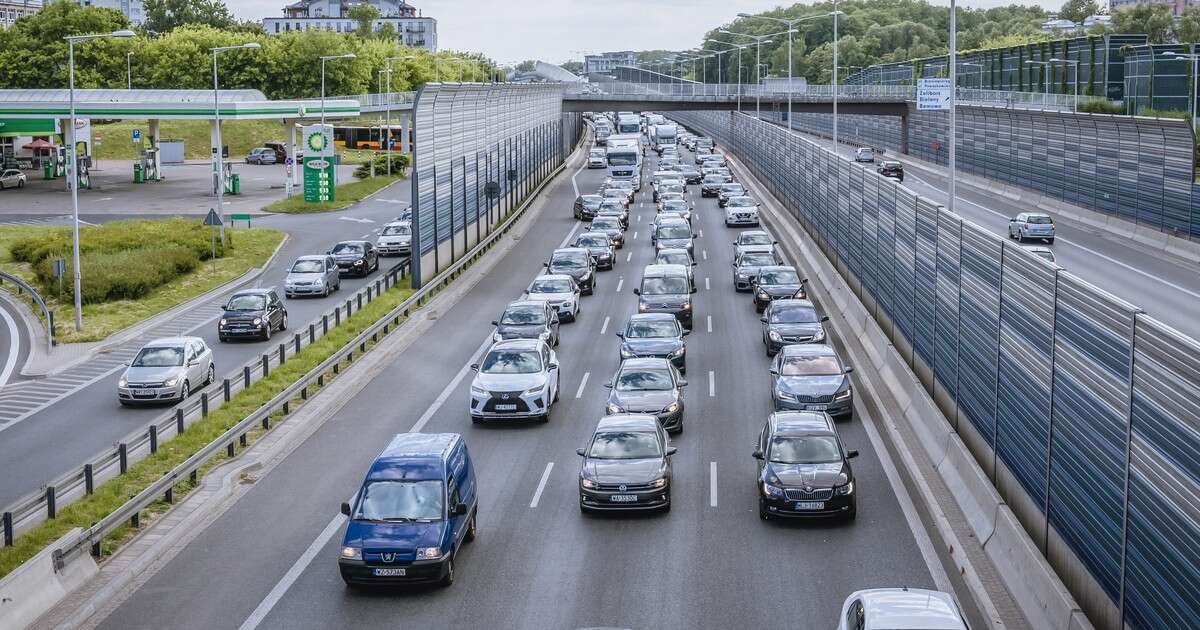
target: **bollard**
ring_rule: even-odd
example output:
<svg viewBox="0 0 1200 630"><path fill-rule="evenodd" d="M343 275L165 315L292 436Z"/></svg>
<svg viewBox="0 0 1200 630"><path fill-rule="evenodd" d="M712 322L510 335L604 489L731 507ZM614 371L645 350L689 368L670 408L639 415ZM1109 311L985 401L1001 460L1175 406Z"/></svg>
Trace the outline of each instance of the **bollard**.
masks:
<svg viewBox="0 0 1200 630"><path fill-rule="evenodd" d="M375 285L375 292L377 297L381 292L380 287L381 285L379 280L376 280Z"/></svg>
<svg viewBox="0 0 1200 630"><path fill-rule="evenodd" d="M248 434L244 433L239 437L239 442L242 447L248 446L247 445L247 435Z"/></svg>
<svg viewBox="0 0 1200 630"><path fill-rule="evenodd" d="M262 374L264 379L269 376L269 358L267 354L263 354L261 358Z"/></svg>
<svg viewBox="0 0 1200 630"><path fill-rule="evenodd" d="M333 371L334 375L336 375L340 373L340 361L333 364Z"/></svg>
<svg viewBox="0 0 1200 630"><path fill-rule="evenodd" d="M328 315L322 315L323 335L328 333L329 325L328 319Z"/></svg>
<svg viewBox="0 0 1200 630"><path fill-rule="evenodd" d="M227 377L223 382L222 386L224 402L229 402L231 398L231 382Z"/></svg>
<svg viewBox="0 0 1200 630"><path fill-rule="evenodd" d="M366 342L364 341L360 343L359 349L360 353L365 353L366 351Z"/></svg>
<svg viewBox="0 0 1200 630"><path fill-rule="evenodd" d="M353 300L349 299L346 302L346 315L348 319L352 313L352 306ZM358 295L359 303L360 308L361 306L361 294Z"/></svg>
<svg viewBox="0 0 1200 630"><path fill-rule="evenodd" d="M189 481L193 486L197 484L197 480L198 474L196 470L193 470L189 475Z"/></svg>
<svg viewBox="0 0 1200 630"><path fill-rule="evenodd" d="M132 516L130 520L131 527L135 529L140 528L140 512L135 512Z"/></svg>
<svg viewBox="0 0 1200 630"><path fill-rule="evenodd" d="M158 449L158 426L152 423L148 428L148 434L150 446L150 452L152 455L156 453Z"/></svg>
<svg viewBox="0 0 1200 630"><path fill-rule="evenodd" d="M120 474L126 474L128 462L127 453L127 445L123 443L118 444L119 466Z"/></svg>
<svg viewBox="0 0 1200 630"><path fill-rule="evenodd" d="M185 429L184 422L184 414L182 409L176 409L176 427L177 435L183 434Z"/></svg>
<svg viewBox="0 0 1200 630"><path fill-rule="evenodd" d="M286 343L280 343L278 347L279 353L279 362L281 366L285 363L286 359Z"/></svg>
<svg viewBox="0 0 1200 630"><path fill-rule="evenodd" d="M227 446L226 453L228 457L233 457L235 453L235 446L233 442L230 442Z"/></svg>
<svg viewBox="0 0 1200 630"><path fill-rule="evenodd" d="M207 417L209 410L209 400L207 392L202 392L201 397L201 411L202 417Z"/></svg>
<svg viewBox="0 0 1200 630"><path fill-rule="evenodd" d="M308 335L310 344L315 341L315 324L310 324L308 328Z"/></svg>
<svg viewBox="0 0 1200 630"><path fill-rule="evenodd" d="M318 375L318 377L317 381L318 387L323 387L324 385L324 374L320 374L322 375Z"/></svg>
<svg viewBox="0 0 1200 630"><path fill-rule="evenodd" d="M169 504L173 504L173 487L169 487L165 492L164 497L165 502Z"/></svg>
<svg viewBox="0 0 1200 630"><path fill-rule="evenodd" d="M371 341L373 344L378 342L378 332L373 332L372 334ZM384 330L384 334L386 334L386 326L385 324Z"/></svg>
<svg viewBox="0 0 1200 630"><path fill-rule="evenodd" d="M243 367L243 371L244 389L249 387L251 382L251 371L249 365Z"/></svg>
<svg viewBox="0 0 1200 630"><path fill-rule="evenodd" d="M13 528L13 518L12 513L7 511L3 513L2 521L3 523L3 543L5 547L9 547L13 546L14 535Z"/></svg>
<svg viewBox="0 0 1200 630"><path fill-rule="evenodd" d="M367 303L369 304L372 298L372 289L371 285L366 285L366 295ZM361 302L360 300L359 308L361 309Z"/></svg>
<svg viewBox="0 0 1200 630"><path fill-rule="evenodd" d="M263 430L266 430L270 428L270 414L266 414L262 419L260 424Z"/></svg>
<svg viewBox="0 0 1200 630"><path fill-rule="evenodd" d="M83 472L84 472L85 488L85 494L89 495L93 494L94 488L94 482L93 465L89 463L84 465Z"/></svg>
<svg viewBox="0 0 1200 630"><path fill-rule="evenodd" d="M301 348L301 336L298 332L294 336L294 353L299 353Z"/></svg>
<svg viewBox="0 0 1200 630"><path fill-rule="evenodd" d="M96 542L91 545L90 552L93 557L100 557L102 553L101 544L100 542Z"/></svg>
<svg viewBox="0 0 1200 630"><path fill-rule="evenodd" d="M54 519L56 516L56 490L55 486L51 485L47 486L45 495L46 499L48 519Z"/></svg>
<svg viewBox="0 0 1200 630"><path fill-rule="evenodd" d="M334 315L335 322L335 326L340 325L341 317L341 313L340 308L335 308Z"/></svg>
<svg viewBox="0 0 1200 630"><path fill-rule="evenodd" d="M300 392L300 396L302 400L307 400L308 397L307 386L303 387Z"/></svg>
<svg viewBox="0 0 1200 630"><path fill-rule="evenodd" d="M284 401L282 405L282 414L286 416L290 411L290 401Z"/></svg>

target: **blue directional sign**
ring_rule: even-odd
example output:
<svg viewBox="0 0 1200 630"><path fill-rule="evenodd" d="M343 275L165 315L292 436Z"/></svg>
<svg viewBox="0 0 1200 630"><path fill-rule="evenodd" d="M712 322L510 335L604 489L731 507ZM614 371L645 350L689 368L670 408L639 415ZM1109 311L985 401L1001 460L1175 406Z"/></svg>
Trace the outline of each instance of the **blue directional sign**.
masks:
<svg viewBox="0 0 1200 630"><path fill-rule="evenodd" d="M132 131L132 141L136 144L140 144L141 140L141 130L135 127Z"/></svg>

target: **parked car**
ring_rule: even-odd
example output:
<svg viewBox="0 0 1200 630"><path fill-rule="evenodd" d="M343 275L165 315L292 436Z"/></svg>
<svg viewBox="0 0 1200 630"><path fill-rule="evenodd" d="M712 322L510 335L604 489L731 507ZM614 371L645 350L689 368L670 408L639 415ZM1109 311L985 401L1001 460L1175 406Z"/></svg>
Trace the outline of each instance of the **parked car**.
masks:
<svg viewBox="0 0 1200 630"><path fill-rule="evenodd" d="M752 197L743 195L730 197L725 206L725 227L730 227L748 225L759 226L761 222L759 216L759 209L761 204Z"/></svg>
<svg viewBox="0 0 1200 630"><path fill-rule="evenodd" d="M605 149L593 149L589 151L588 164L588 169L601 168L607 168L607 161Z"/></svg>
<svg viewBox="0 0 1200 630"><path fill-rule="evenodd" d="M732 264L735 291L742 292L751 291L757 279L760 269L779 265L779 260L774 251L749 251L738 256Z"/></svg>
<svg viewBox="0 0 1200 630"><path fill-rule="evenodd" d="M552 406L559 396L559 367L556 354L546 342L540 339L519 339L495 342L478 363L470 367L477 373L470 387L470 414L474 424L490 419L516 419L533 418L543 422L549 422Z"/></svg>
<svg viewBox="0 0 1200 630"><path fill-rule="evenodd" d="M360 240L338 242L327 253L332 256L337 263L340 273L347 274L354 274L365 277L378 269L378 252L372 242Z"/></svg>
<svg viewBox="0 0 1200 630"><path fill-rule="evenodd" d="M1043 239L1049 244L1053 244L1055 237L1055 225L1049 215L1041 213L1023 212L1009 220L1008 237L1023 242L1027 239Z"/></svg>
<svg viewBox="0 0 1200 630"><path fill-rule="evenodd" d="M832 347L825 344L812 343L787 345L776 356L770 368L772 384L772 397L775 410L816 411L827 413L836 420L848 420L853 418L853 389L848 374L853 371L852 367L844 366Z"/></svg>
<svg viewBox="0 0 1200 630"><path fill-rule="evenodd" d="M759 268L757 276L752 283L754 287L754 304L757 312L762 313L772 300L788 298L807 299L807 294L804 286L808 279L801 279L793 266L768 266Z"/></svg>
<svg viewBox="0 0 1200 630"><path fill-rule="evenodd" d="M339 573L347 586L362 584L433 583L449 586L455 581L455 563L462 544L476 539L478 498L474 464L462 436L452 433L403 433L397 435L372 463L352 501L341 503L341 511L348 519L338 558Z"/></svg>
<svg viewBox="0 0 1200 630"><path fill-rule="evenodd" d="M683 430L684 402L682 389L687 383L668 359L655 357L624 359L612 379L604 385L610 391L606 406L606 414L633 413L654 416L668 433L679 433Z"/></svg>
<svg viewBox="0 0 1200 630"><path fill-rule="evenodd" d="M299 257L293 264L284 282L284 289L286 297L290 298L302 295L320 295L325 298L332 292L340 289L340 272L336 261L331 255L310 255Z"/></svg>
<svg viewBox="0 0 1200 630"><path fill-rule="evenodd" d="M218 339L223 342L238 337L254 337L265 341L270 339L273 331L286 331L288 322L287 311L274 289L248 289L235 292L223 307L224 314L218 321Z"/></svg>
<svg viewBox="0 0 1200 630"><path fill-rule="evenodd" d="M605 198L600 195L581 195L576 198L573 208L573 217L579 220L590 220L596 214Z"/></svg>
<svg viewBox="0 0 1200 630"><path fill-rule="evenodd" d="M669 438L653 416L638 414L619 414L601 417L586 446L576 451L583 459L579 476L580 511L584 513L611 510L654 510L669 511L671 504L671 456L676 453L676 448L670 445Z"/></svg>
<svg viewBox="0 0 1200 630"><path fill-rule="evenodd" d="M899 588L881 588L856 591L844 600L837 630L859 630L883 627L894 628L935 628L945 630L968 630L968 626L952 595L943 592L916 588L903 587Z"/></svg>
<svg viewBox="0 0 1200 630"><path fill-rule="evenodd" d="M760 319L762 323L762 338L767 356L774 356L784 347L792 344L819 343L825 340L823 325L830 318L818 315L811 301L796 299L781 299L771 302Z"/></svg>
<svg viewBox="0 0 1200 630"><path fill-rule="evenodd" d="M117 385L118 399L121 405L172 403L183 401L195 391L215 382L216 378L212 351L201 338L188 336L158 339L144 345L127 366Z"/></svg>
<svg viewBox="0 0 1200 630"><path fill-rule="evenodd" d="M901 162L893 160L886 160L881 162L877 170L880 175L898 180L903 183L904 177L904 170Z"/></svg>
<svg viewBox="0 0 1200 630"><path fill-rule="evenodd" d="M613 269L615 262L615 254L613 242L607 233L598 231L582 233L576 237L570 247L587 249L597 263L597 269L606 270Z"/></svg>
<svg viewBox="0 0 1200 630"><path fill-rule="evenodd" d="M510 339L540 339L546 342L552 347L557 347L559 343L559 329L560 321L556 310L545 301L529 300L519 300L509 303L499 320L491 322L496 328L493 334L493 343Z"/></svg>
<svg viewBox="0 0 1200 630"><path fill-rule="evenodd" d="M245 159L245 164L271 165L277 163L277 156L273 149L265 147L253 148L247 155Z"/></svg>
<svg viewBox="0 0 1200 630"><path fill-rule="evenodd" d="M757 482L760 518L764 520L781 517L839 517L850 521L856 517L855 480L849 460L859 456L856 450L845 450L833 422L827 414L819 412L775 412L769 416L758 438L753 455L757 462ZM904 626L887 625L891 628ZM911 626L922 628L934 626Z"/></svg>
<svg viewBox="0 0 1200 630"><path fill-rule="evenodd" d="M671 313L681 322L685 329L691 329L693 322L691 295L693 291L688 278L688 267L680 265L646 265L640 286L633 289L634 294L639 296L638 313Z"/></svg>
<svg viewBox="0 0 1200 630"><path fill-rule="evenodd" d="M686 373L686 346L683 338L690 332L683 328L675 317L666 313L639 313L631 316L624 330L616 333L622 340L618 354L622 360L635 358L654 357L667 359L682 373Z"/></svg>
<svg viewBox="0 0 1200 630"><path fill-rule="evenodd" d="M560 274L573 277L583 295L591 295L595 287L596 262L587 249L581 248L561 248L553 251L545 266L548 274Z"/></svg>
<svg viewBox="0 0 1200 630"><path fill-rule="evenodd" d="M874 162L874 150L869 147L856 148L854 160L857 162L872 163Z"/></svg>
<svg viewBox="0 0 1200 630"><path fill-rule="evenodd" d="M549 274L536 277L527 288L525 295L525 299L546 302L557 311L561 321L576 321L579 312L580 292L578 284L570 275L560 274Z"/></svg>
<svg viewBox="0 0 1200 630"><path fill-rule="evenodd" d="M5 169L0 174L0 189L9 188L23 188L27 181L26 175L18 169Z"/></svg>
<svg viewBox="0 0 1200 630"><path fill-rule="evenodd" d="M275 155L275 163L286 163L288 156L288 145L286 145L282 142L265 142L263 147L271 150Z"/></svg>
<svg viewBox="0 0 1200 630"><path fill-rule="evenodd" d="M392 222L384 226L376 242L376 249L379 255L389 256L394 255L403 255L411 253L412 233L411 223L405 222Z"/></svg>

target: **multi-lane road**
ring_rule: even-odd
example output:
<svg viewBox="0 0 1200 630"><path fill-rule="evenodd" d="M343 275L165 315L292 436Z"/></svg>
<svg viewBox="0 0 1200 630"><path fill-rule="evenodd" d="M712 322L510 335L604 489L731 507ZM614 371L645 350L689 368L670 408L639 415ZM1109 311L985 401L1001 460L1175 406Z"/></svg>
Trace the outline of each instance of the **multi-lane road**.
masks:
<svg viewBox="0 0 1200 630"><path fill-rule="evenodd" d="M75 367L46 378L13 382L0 389L0 507L38 489L42 484L70 470L170 410L163 407L122 408L116 398L116 383L126 362L150 339L181 334L201 336L214 350L218 377L229 376L252 358L270 350L282 340L219 343L215 325L229 290L140 336ZM328 214L284 215L256 218L254 224L287 232L289 238L265 272L247 286L278 287L282 296L282 281L296 256L324 252L339 240L367 238L373 240L386 221L394 220L408 204L412 185L404 180L346 211ZM315 298L285 299L291 329L299 329L380 276L378 272L365 279L343 277L342 290L327 299ZM397 263L397 258L380 258L381 271ZM0 320L0 336L7 336L6 328ZM107 217L91 217L97 222Z"/></svg>
<svg viewBox="0 0 1200 630"><path fill-rule="evenodd" d="M733 230L725 228L715 200L699 198L698 186L689 187L697 209L695 330L688 338L687 428L675 439L673 510L664 515L586 517L578 511L578 447L582 446L604 411L605 383L619 365L617 332L636 309L635 286L654 253L647 234L655 211L646 185L631 210L631 222L615 270L600 273L595 295L584 298L579 321L564 325L558 354L562 372L561 396L549 423L472 425L467 412L470 366L487 347L494 320L508 302L519 297L548 255L582 229L570 214L575 191L590 193L602 182L604 172L583 170L548 187L543 211L489 272L342 407L101 621L104 628L229 628L432 627L562 628L832 627L845 597L855 589L880 586L950 587L918 515L908 506L905 486L889 481L890 460L873 428L876 421L860 404L855 419L838 426L846 446L863 454L854 462L859 498L856 521L800 524L758 520L753 443L772 407L758 318L748 294L734 293L731 273ZM462 433L473 455L479 484L479 539L461 550L455 585L446 589L358 591L343 587L336 561L344 520L337 507L356 490L368 465L394 434L412 430Z"/></svg>

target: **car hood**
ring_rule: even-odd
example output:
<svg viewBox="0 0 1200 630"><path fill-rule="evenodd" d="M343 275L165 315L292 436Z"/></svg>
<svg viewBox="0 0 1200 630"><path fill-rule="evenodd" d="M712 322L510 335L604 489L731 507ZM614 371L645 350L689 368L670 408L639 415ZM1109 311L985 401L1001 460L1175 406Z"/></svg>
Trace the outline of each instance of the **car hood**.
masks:
<svg viewBox="0 0 1200 630"><path fill-rule="evenodd" d="M673 402L678 401L674 390L628 391L620 391L613 389L610 393L608 402L621 406L628 413L649 412L659 412Z"/></svg>
<svg viewBox="0 0 1200 630"><path fill-rule="evenodd" d="M759 207L755 206L736 206L727 204L725 208L727 212L757 212Z"/></svg>
<svg viewBox="0 0 1200 630"><path fill-rule="evenodd" d="M130 367L126 369L125 376L128 381L140 383L145 382L157 382L181 375L184 371L184 366L170 366L168 367Z"/></svg>
<svg viewBox="0 0 1200 630"><path fill-rule="evenodd" d="M338 262L349 261L355 261L363 258L365 254L344 253L340 254L331 254Z"/></svg>
<svg viewBox="0 0 1200 630"><path fill-rule="evenodd" d="M550 267L547 271L551 274L558 274L571 276L577 280L585 278L590 274L590 268L576 269L561 269L554 267Z"/></svg>
<svg viewBox="0 0 1200 630"><path fill-rule="evenodd" d="M614 484L627 483L631 484L648 483L665 475L665 465L663 460L658 458L640 459L595 459L589 458L584 461L582 475L586 478L601 484Z"/></svg>
<svg viewBox="0 0 1200 630"><path fill-rule="evenodd" d="M480 372L476 374L473 384L474 387L490 391L520 391L543 386L547 379L543 373L517 374L488 374Z"/></svg>
<svg viewBox="0 0 1200 630"><path fill-rule="evenodd" d="M677 294L649 295L644 294L640 296L640 302L650 305L661 307L677 308L690 301L690 296Z"/></svg>
<svg viewBox="0 0 1200 630"><path fill-rule="evenodd" d="M611 255L612 251L611 247L601 246L587 246L589 253L594 256Z"/></svg>
<svg viewBox="0 0 1200 630"><path fill-rule="evenodd" d="M446 520L428 523L416 523L410 522L398 523L386 522L382 523L363 521L352 521L348 523L344 539L344 545L361 547L365 552L393 551L403 553L415 554L415 549L419 547L440 547L445 533Z"/></svg>
<svg viewBox="0 0 1200 630"><path fill-rule="evenodd" d="M800 335L815 335L821 328L820 323L768 323L768 331L773 331L785 336Z"/></svg>
<svg viewBox="0 0 1200 630"><path fill-rule="evenodd" d="M845 381L845 375L820 375L816 376L778 376L776 381L778 389L795 394L821 396L830 396L842 389Z"/></svg>
<svg viewBox="0 0 1200 630"><path fill-rule="evenodd" d="M738 245L736 251L736 255L755 252L769 252L773 251L773 245Z"/></svg>
<svg viewBox="0 0 1200 630"><path fill-rule="evenodd" d="M265 316L264 311L258 310L252 311L226 311L221 318L231 322L252 321L256 318L261 318Z"/></svg>
<svg viewBox="0 0 1200 630"><path fill-rule="evenodd" d="M284 281L307 280L312 280L324 278L324 273L322 272L303 273L297 272L289 272Z"/></svg>
<svg viewBox="0 0 1200 630"><path fill-rule="evenodd" d="M412 240L411 234L405 235L395 234L397 235L384 235L379 237L379 242L404 242Z"/></svg>
<svg viewBox="0 0 1200 630"><path fill-rule="evenodd" d="M675 351L683 345L682 341L676 338L626 338L622 345L627 349L640 355L649 354L665 356Z"/></svg>
<svg viewBox="0 0 1200 630"><path fill-rule="evenodd" d="M571 293L529 293L525 299L534 301L551 302L556 302L573 299L575 294Z"/></svg>
<svg viewBox="0 0 1200 630"><path fill-rule="evenodd" d="M514 338L536 338L546 331L546 327L540 324L528 325L501 324L497 326L497 330L505 339Z"/></svg>
<svg viewBox="0 0 1200 630"><path fill-rule="evenodd" d="M742 265L737 268L737 273L740 275L754 276L758 273L762 266L756 265Z"/></svg>
<svg viewBox="0 0 1200 630"><path fill-rule="evenodd" d="M781 297L794 295L800 288L800 284L774 285L762 285L758 285L759 290L764 292L773 297Z"/></svg>
<svg viewBox="0 0 1200 630"><path fill-rule="evenodd" d="M674 247L679 248L686 248L691 244L691 239L677 239L657 238L656 240L661 248L670 248Z"/></svg>
<svg viewBox="0 0 1200 630"><path fill-rule="evenodd" d="M769 479L771 475L777 478L782 486L797 487L830 488L842 484L843 464L839 462L823 464L786 464L767 462L764 478Z"/></svg>

